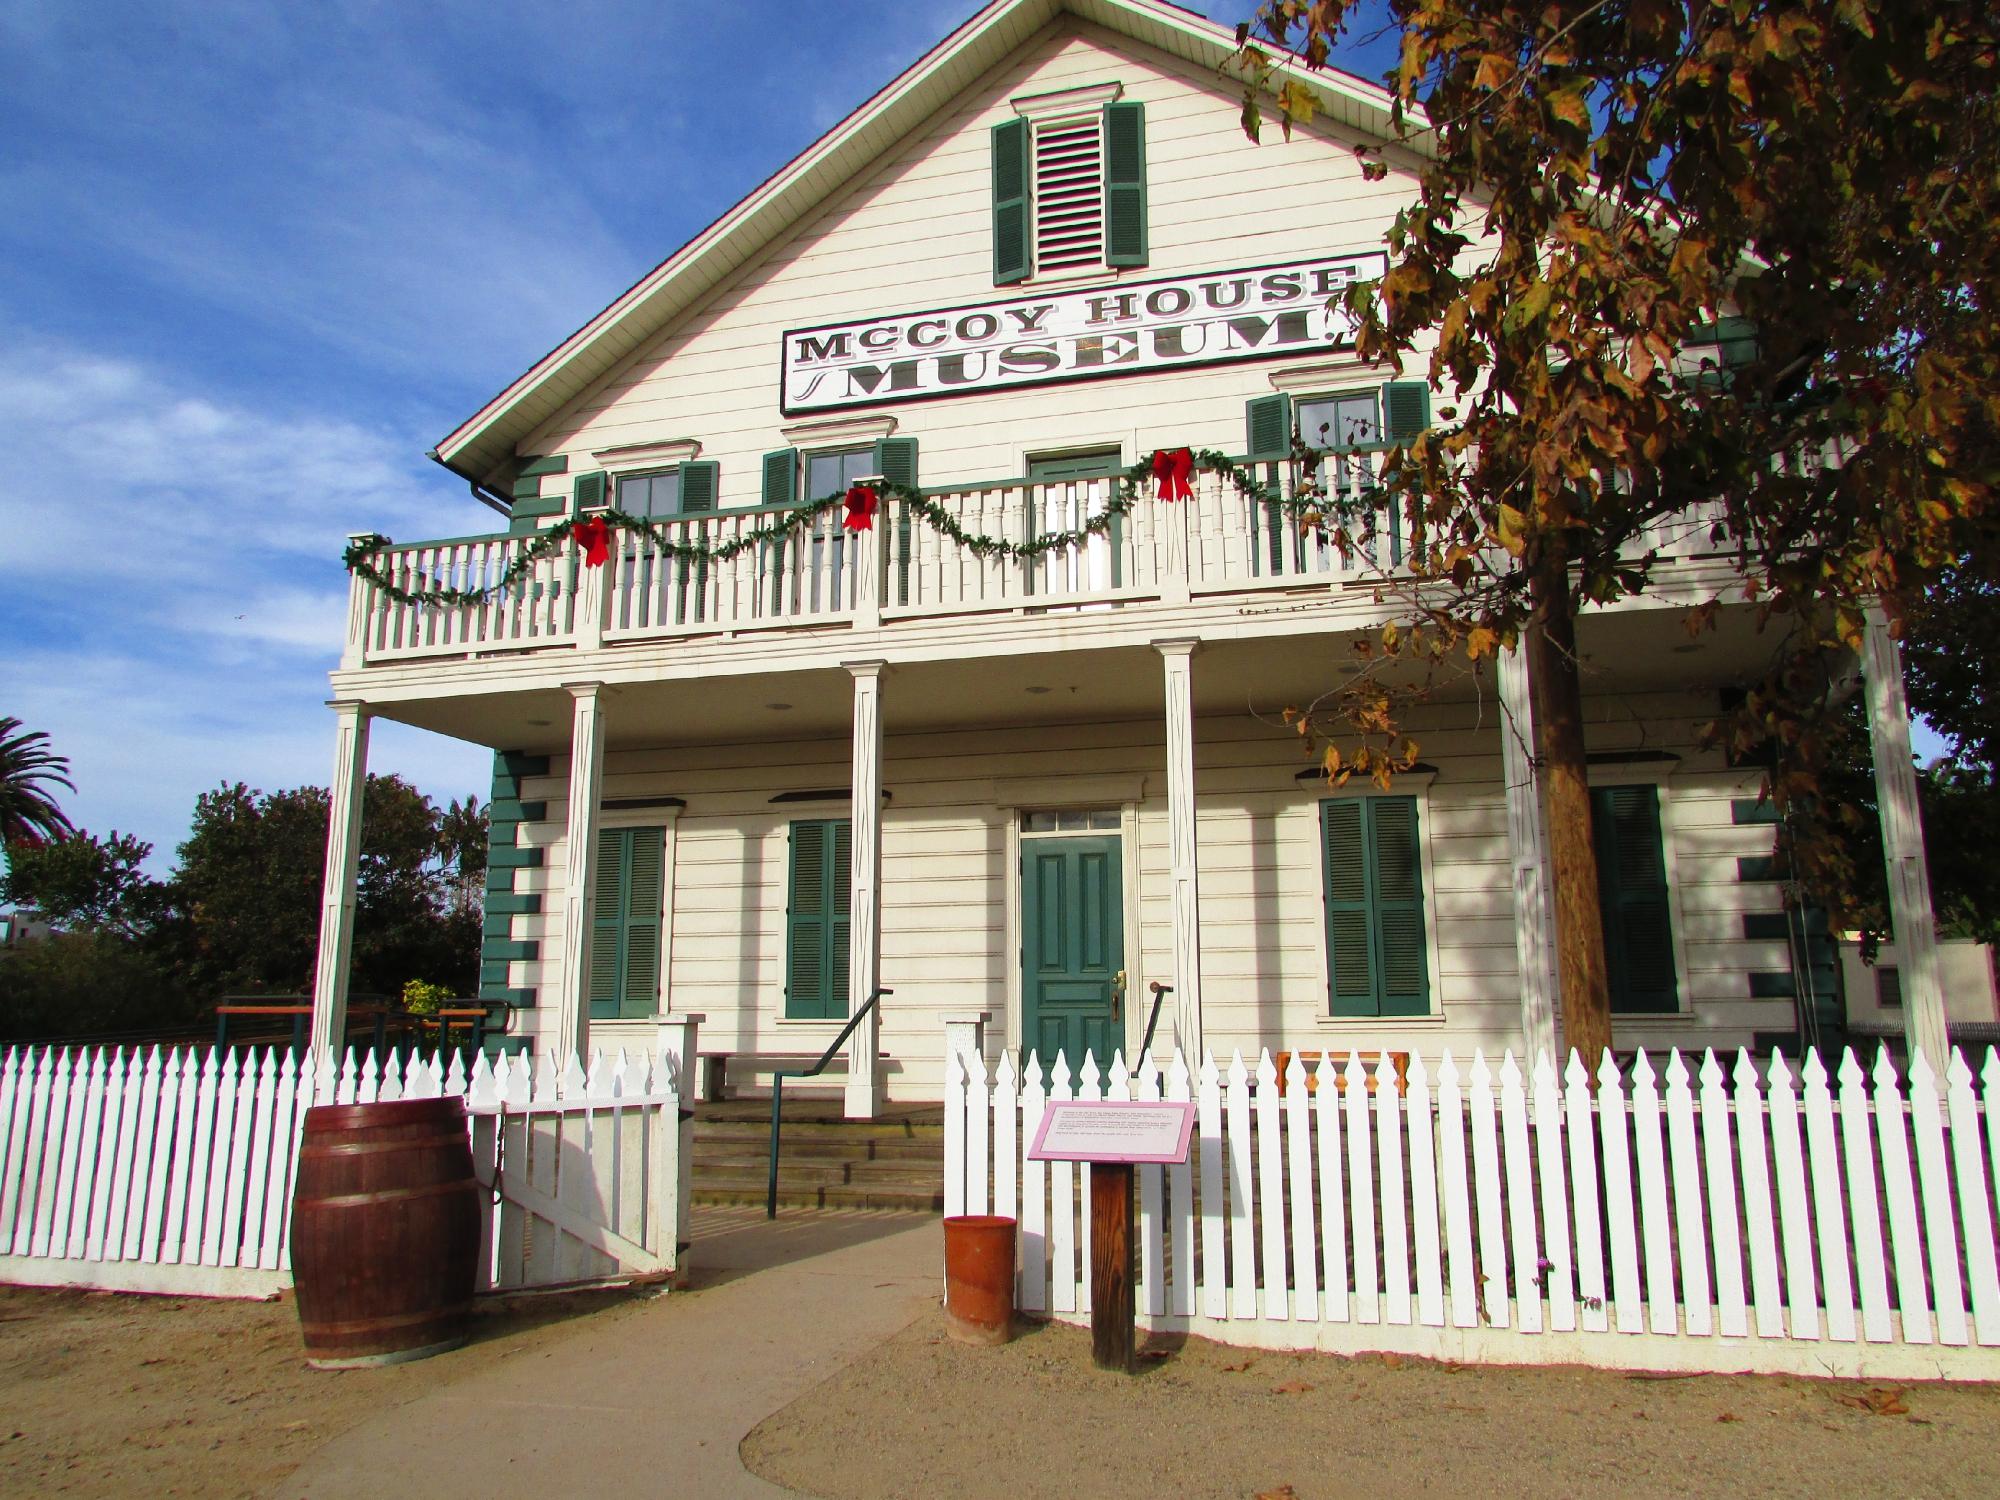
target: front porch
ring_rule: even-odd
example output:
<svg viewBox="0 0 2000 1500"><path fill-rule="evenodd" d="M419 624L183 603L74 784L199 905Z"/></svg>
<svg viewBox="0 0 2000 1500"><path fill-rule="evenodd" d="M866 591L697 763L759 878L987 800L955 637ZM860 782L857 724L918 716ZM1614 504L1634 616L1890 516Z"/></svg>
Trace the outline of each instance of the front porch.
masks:
<svg viewBox="0 0 2000 1500"><path fill-rule="evenodd" d="M316 1025L329 1038L344 972L354 847L340 837L358 807L368 719L376 713L505 748L496 788L487 998L510 1006L516 1045L561 1056L589 1046L665 1046L678 1057L809 1058L826 1045L862 998L894 991L856 1032L836 1081L849 1115L943 1097L945 1019L984 1015L986 1055L1051 1047L1049 1026L1102 1054L1140 1047L1153 983L1168 988L1155 1046L1186 1051L1512 1049L1531 1057L1557 1045L1550 922L1526 674L1513 656L1414 723L1424 764L1386 794L1407 801L1415 923L1401 980L1370 970L1343 981L1326 807L1379 789L1328 789L1277 722L1277 710L1320 692L1349 644L1357 590L1293 596L1280 615L1209 601L1206 636L1147 637L1160 603L1013 615L1014 630L981 629L888 658L772 662L799 634L375 667L339 678L368 697L337 703L342 735ZM1741 611L1689 656L1656 611L1624 610L1585 621L1593 782L1655 820L1666 959L1643 996L1619 1008L1618 1046L1730 1046L1813 1040L1816 1009L1758 795L1759 776L1699 743L1718 689L1752 668L1761 643ZM1038 968L1041 938L1066 923L1104 939L1090 955L1072 945ZM1893 678L1868 676L1881 721L1902 721ZM806 845L814 840L821 887L807 910ZM1927 1015L1911 970L1905 982L1913 1031ZM1882 756L1886 804L1908 754Z"/></svg>

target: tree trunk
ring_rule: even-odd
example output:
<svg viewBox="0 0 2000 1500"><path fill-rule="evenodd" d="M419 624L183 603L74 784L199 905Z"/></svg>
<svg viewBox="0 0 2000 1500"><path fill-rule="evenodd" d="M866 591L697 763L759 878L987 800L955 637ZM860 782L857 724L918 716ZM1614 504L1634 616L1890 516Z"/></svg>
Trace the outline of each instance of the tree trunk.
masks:
<svg viewBox="0 0 2000 1500"><path fill-rule="evenodd" d="M1529 633L1531 679L1535 689L1537 728L1554 901L1559 984L1564 1044L1578 1053L1593 1074L1613 1038L1581 707L1581 691L1574 646L1574 613L1568 590L1566 549L1557 541L1538 563L1532 582L1537 625Z"/></svg>

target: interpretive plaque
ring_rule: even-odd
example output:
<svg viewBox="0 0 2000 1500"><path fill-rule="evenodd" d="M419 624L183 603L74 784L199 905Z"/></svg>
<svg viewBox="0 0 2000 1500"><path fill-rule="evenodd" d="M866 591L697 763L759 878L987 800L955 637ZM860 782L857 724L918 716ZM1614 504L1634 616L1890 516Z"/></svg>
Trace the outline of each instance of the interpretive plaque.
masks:
<svg viewBox="0 0 2000 1500"><path fill-rule="evenodd" d="M1030 1160L1141 1164L1177 1164L1187 1160L1196 1107L1187 1102L1121 1101L1053 1101L1048 1104L1028 1154Z"/></svg>

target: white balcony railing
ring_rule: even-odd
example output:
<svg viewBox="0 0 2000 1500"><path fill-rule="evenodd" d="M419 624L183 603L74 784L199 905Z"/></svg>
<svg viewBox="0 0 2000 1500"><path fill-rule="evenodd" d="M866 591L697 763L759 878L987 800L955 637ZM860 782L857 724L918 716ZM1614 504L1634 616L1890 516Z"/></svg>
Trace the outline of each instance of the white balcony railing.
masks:
<svg viewBox="0 0 2000 1500"><path fill-rule="evenodd" d="M1403 570L1409 549L1400 518L1386 514L1348 556L1284 509L1242 494L1226 477L1197 473L1191 501L1171 503L1154 498L1150 483L1138 504L1079 545L1020 555L974 552L894 500L886 501L870 530L846 532L835 510L797 534L752 543L728 558L681 556L645 536L615 532L606 565L589 569L570 546L535 561L525 576L477 603L407 602L359 575L353 580L346 665L563 647L588 649L612 642L808 627L870 631L928 618L981 614L1115 609L1149 601L1183 603L1199 597L1376 580ZM1024 545L1104 516L1117 487L1109 478L1046 483L1008 482L927 491L966 534ZM412 595L439 588L475 591L494 587L534 539L499 537L384 547L369 559L394 587ZM770 523L772 511L750 510L678 518L664 527L671 538L713 552ZM1352 497L1373 486L1383 455L1374 451L1329 459L1321 480ZM1686 525L1650 541L1674 556L1708 551L1707 525ZM1280 466L1269 464L1256 477L1273 484Z"/></svg>

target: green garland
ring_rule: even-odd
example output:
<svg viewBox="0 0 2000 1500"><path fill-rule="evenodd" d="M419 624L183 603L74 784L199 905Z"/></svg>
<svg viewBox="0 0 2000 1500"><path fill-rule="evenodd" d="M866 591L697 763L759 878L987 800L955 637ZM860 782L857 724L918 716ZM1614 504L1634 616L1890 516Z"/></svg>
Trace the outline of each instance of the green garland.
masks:
<svg viewBox="0 0 2000 1500"><path fill-rule="evenodd" d="M884 480L873 485L880 502L893 501L976 557L1030 558L1081 546L1090 538L1107 534L1114 520L1132 513L1153 477L1151 456L1115 475L1118 487L1103 509L1080 526L1019 541L967 532L947 508L913 488ZM476 590L434 585L405 589L371 559L392 543L385 537L373 534L352 538L342 557L346 568L391 600L406 605L470 606L511 591L538 563L562 550L581 521L572 517L532 536L495 583ZM790 539L845 503L845 490L785 511L780 518L741 533L718 545L683 539L685 532L614 508L591 513L612 529L646 537L655 551L691 562L723 562L749 549ZM1323 502L1311 492L1288 497L1264 484L1219 451L1205 450L1193 454L1194 469L1226 477L1244 498L1296 517L1309 526L1319 524Z"/></svg>

